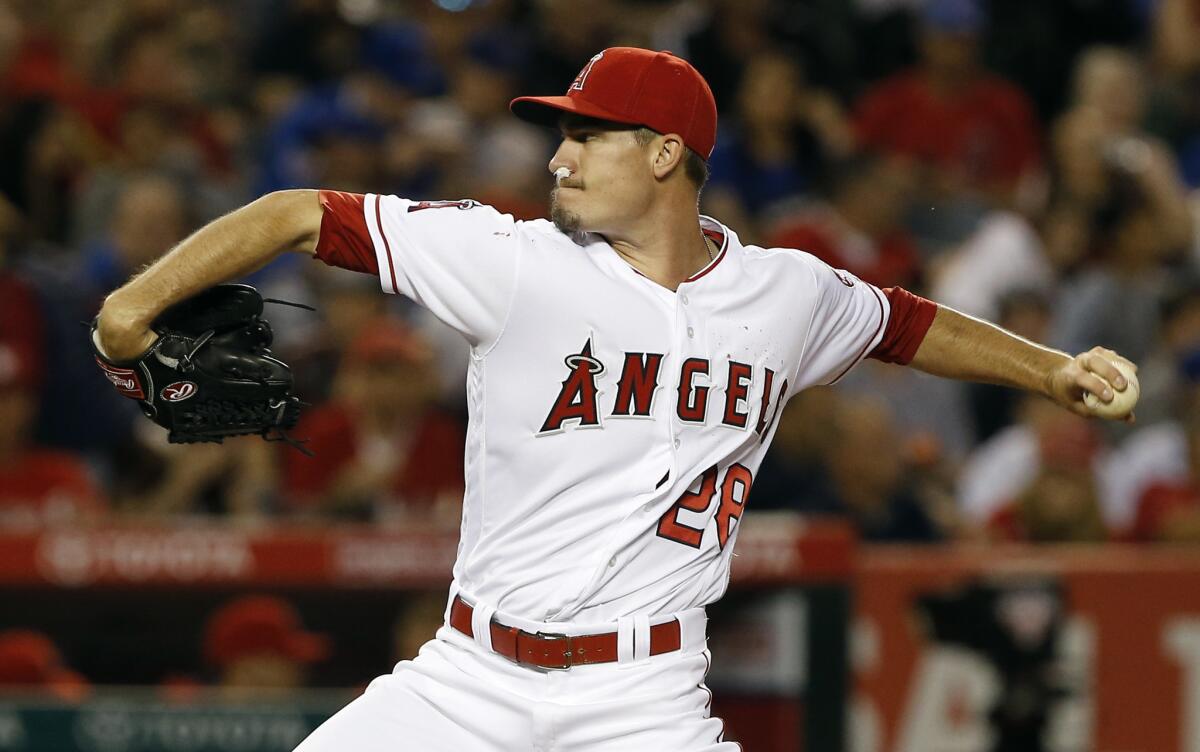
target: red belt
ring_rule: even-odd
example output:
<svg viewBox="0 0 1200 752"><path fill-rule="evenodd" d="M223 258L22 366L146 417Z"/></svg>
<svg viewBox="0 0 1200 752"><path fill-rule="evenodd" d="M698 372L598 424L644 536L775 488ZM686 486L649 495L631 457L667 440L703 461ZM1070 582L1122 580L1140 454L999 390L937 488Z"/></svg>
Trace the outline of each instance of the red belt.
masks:
<svg viewBox="0 0 1200 752"><path fill-rule="evenodd" d="M501 624L493 618L489 624L493 651L517 663L549 669L564 669L579 665L614 662L618 659L618 632L572 636L556 633L533 633ZM650 627L650 656L678 650L681 646L681 627L677 618ZM451 607L449 623L455 629L469 637L474 637L472 622L473 607L456 595Z"/></svg>

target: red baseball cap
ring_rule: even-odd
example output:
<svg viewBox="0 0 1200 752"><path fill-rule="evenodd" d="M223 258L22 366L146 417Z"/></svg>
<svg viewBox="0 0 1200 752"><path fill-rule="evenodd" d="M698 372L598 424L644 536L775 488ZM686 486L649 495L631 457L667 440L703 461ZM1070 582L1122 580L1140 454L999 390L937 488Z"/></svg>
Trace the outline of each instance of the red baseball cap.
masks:
<svg viewBox="0 0 1200 752"><path fill-rule="evenodd" d="M356 363L400 362L415 365L427 364L433 360L434 354L432 347L416 330L392 317L384 316L372 320L353 338L346 352L346 359Z"/></svg>
<svg viewBox="0 0 1200 752"><path fill-rule="evenodd" d="M12 629L0 633L0 686L41 687L66 700L78 699L87 691L88 683L81 675L65 667L59 650L47 636L37 631L22 629Z"/></svg>
<svg viewBox="0 0 1200 752"><path fill-rule="evenodd" d="M510 109L518 118L541 125L555 127L562 112L627 124L644 126L660 133L676 133L682 136L685 145L707 160L716 144L717 110L711 89L697 70L685 60L669 52L627 47L611 47L593 56L576 77L564 96L520 97L510 102Z"/></svg>
<svg viewBox="0 0 1200 752"><path fill-rule="evenodd" d="M210 618L205 633L205 651L208 659L217 666L224 666L237 659L248 655L267 653L283 656L302 663L312 663L326 658L331 650L328 636L304 631L299 615L289 603L277 597L261 595L252 595L239 598L225 605Z"/></svg>

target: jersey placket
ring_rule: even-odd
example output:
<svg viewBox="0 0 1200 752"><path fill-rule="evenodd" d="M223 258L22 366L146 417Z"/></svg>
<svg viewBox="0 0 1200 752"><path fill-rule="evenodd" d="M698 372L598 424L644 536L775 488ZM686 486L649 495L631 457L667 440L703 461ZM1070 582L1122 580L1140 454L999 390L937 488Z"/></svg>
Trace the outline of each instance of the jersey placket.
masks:
<svg viewBox="0 0 1200 752"><path fill-rule="evenodd" d="M661 482L637 497L637 506L632 509L632 515L642 516L657 512L665 488L669 487L677 476L679 463L676 456L679 444L677 425L677 380L680 364L688 351L687 347L680 339L680 333L684 331L677 294L645 277L617 256L614 250L609 261L628 275L633 286L656 303L663 315L661 321L652 325L662 327L661 336L663 358L660 367L661 385L653 403L652 416L657 435L647 447L647 451L654 451L666 444L665 455L670 458L669 465L664 467ZM592 575L573 601L560 610L546 614L546 620L560 619L591 597L601 585L621 563L628 540L622 533L624 528L620 526L610 531L610 540L599 549Z"/></svg>
<svg viewBox="0 0 1200 752"><path fill-rule="evenodd" d="M710 399L712 385L711 362L706 348L702 323L695 313L696 308L691 299L691 284L685 283L678 288L675 295L675 316L676 324L674 338L678 355L673 370L678 375L673 405L668 423L671 427L674 462L673 476L680 466L680 454L685 452L684 443L691 431L704 425L707 406L700 413L699 420L687 420L681 413L681 408L700 400L700 389L707 389L704 399ZM703 373L698 373L688 381L684 373L684 363L694 359L703 359L707 365Z"/></svg>

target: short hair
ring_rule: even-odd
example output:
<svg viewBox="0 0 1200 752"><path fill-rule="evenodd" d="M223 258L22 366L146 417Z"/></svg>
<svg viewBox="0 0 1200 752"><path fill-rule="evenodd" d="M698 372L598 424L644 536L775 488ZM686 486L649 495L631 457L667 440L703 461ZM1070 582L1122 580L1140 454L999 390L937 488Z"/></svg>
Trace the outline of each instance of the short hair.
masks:
<svg viewBox="0 0 1200 752"><path fill-rule="evenodd" d="M685 146L685 154L683 164L684 174L694 186L698 194L703 188L709 177L709 170L707 162L694 150ZM648 145L655 138L661 134L647 127L639 127L634 132L634 137L637 143L642 146Z"/></svg>

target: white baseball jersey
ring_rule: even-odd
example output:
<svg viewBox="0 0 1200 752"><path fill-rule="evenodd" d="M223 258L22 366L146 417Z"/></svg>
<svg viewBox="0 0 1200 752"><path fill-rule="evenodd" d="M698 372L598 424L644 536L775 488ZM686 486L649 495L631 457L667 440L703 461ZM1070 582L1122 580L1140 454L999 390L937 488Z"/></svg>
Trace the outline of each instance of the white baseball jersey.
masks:
<svg viewBox="0 0 1200 752"><path fill-rule="evenodd" d="M720 244L720 254L674 292L639 274L599 235L566 236L545 220L523 222L473 202L416 202L395 197L321 192L325 213L317 255L328 263L362 271L377 271L384 291L407 295L464 335L472 347L467 384L469 422L465 461L466 487L455 580L459 589L510 614L545 622L605 622L633 614L666 614L709 604L725 592L738 525L783 404L804 387L832 383L867 355L906 362L932 319L932 305L901 290L882 291L797 250L743 246L733 231L706 217L702 228Z"/></svg>

